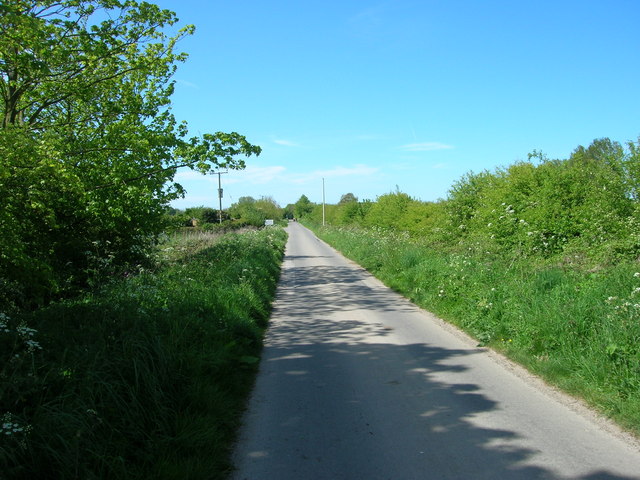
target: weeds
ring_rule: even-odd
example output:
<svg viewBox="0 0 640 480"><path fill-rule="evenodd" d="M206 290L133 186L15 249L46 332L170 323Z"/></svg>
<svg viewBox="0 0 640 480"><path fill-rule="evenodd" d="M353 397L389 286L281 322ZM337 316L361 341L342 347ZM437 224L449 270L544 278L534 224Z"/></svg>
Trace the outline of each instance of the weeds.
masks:
<svg viewBox="0 0 640 480"><path fill-rule="evenodd" d="M261 346L261 336L268 319L286 236L281 228L260 231L184 239L170 238L159 248L156 271L145 270L78 299L60 302L20 318L0 317L2 360L0 400L0 477L13 479L50 478L173 478L208 479L223 478L230 467L229 454L245 398L251 386Z"/></svg>

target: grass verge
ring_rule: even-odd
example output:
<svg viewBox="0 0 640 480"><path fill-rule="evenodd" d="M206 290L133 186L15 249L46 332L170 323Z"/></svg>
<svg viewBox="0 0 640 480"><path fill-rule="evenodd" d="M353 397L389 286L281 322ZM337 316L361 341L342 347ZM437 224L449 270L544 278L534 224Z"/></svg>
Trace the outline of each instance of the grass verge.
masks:
<svg viewBox="0 0 640 480"><path fill-rule="evenodd" d="M324 240L364 267L390 287L401 293L418 305L431 311L468 332L482 344L500 351L558 387L580 397L636 435L640 435L640 267L636 260L596 269L584 269L558 258L553 261L492 254L477 248L446 252L433 249L403 234L348 228L318 227L314 230Z"/></svg>
<svg viewBox="0 0 640 480"><path fill-rule="evenodd" d="M230 470L230 451L244 405L256 372L264 328L268 321L286 238L284 230L275 228L245 233L175 239L161 246L157 270L144 272L105 287L97 293L55 304L28 315L0 318L1 371L0 413L3 417L0 445L0 478L17 479L49 478L116 479L222 479Z"/></svg>

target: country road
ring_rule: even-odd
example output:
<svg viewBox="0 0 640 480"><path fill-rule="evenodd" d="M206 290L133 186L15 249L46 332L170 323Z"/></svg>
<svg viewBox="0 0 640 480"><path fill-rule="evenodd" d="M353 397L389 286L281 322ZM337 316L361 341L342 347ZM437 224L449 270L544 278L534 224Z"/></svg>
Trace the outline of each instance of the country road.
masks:
<svg viewBox="0 0 640 480"><path fill-rule="evenodd" d="M234 455L237 470L231 477L236 480L310 480L531 479L640 479L640 453L638 446L564 396L549 389L497 355L476 347L476 343L395 293L322 242L300 224L291 223L279 288L260 366L260 371Z"/></svg>

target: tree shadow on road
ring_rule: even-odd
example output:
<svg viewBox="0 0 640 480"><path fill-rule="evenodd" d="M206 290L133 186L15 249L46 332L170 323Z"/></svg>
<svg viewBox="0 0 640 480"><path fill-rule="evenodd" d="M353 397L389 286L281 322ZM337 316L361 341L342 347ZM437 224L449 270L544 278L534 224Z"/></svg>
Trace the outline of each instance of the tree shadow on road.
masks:
<svg viewBox="0 0 640 480"><path fill-rule="evenodd" d="M367 311L410 312L416 309L403 299L390 300L388 294L366 284L365 274L351 268L336 266L293 267L281 281L274 322L268 333L259 378L236 456L236 479L394 479L533 479L628 480L639 476L621 476L598 466L584 468L579 465L564 467L556 464L555 452L541 452L520 434L512 430L489 427L486 417L504 407L483 393L479 385L468 381L453 382L449 379L467 371L468 357L483 354L481 350L472 348L450 349L424 343L396 344L383 341L391 334L384 324L366 321ZM330 301L325 290L315 292L318 285L330 285ZM338 320L332 316L337 311L348 313ZM563 467L579 474L567 473ZM593 452L596 459L602 452Z"/></svg>

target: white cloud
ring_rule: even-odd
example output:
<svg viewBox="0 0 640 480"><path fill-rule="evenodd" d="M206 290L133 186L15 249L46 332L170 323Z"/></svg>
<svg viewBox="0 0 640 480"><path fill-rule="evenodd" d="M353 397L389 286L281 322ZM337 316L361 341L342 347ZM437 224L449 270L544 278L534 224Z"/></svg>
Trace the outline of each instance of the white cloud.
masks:
<svg viewBox="0 0 640 480"><path fill-rule="evenodd" d="M264 167L248 166L246 169L238 171L231 172L226 183L231 184L243 182L247 182L253 184L265 184L275 180L280 180L283 178L286 168L282 166L272 166Z"/></svg>
<svg viewBox="0 0 640 480"><path fill-rule="evenodd" d="M318 170L305 174L295 174L291 176L290 181L296 184L302 184L314 182L321 178L333 178L355 176L359 177L370 176L380 171L380 169L376 167L372 167L362 164L358 164L350 168L339 166L326 170Z"/></svg>
<svg viewBox="0 0 640 480"><path fill-rule="evenodd" d="M423 142L421 143L413 143L400 146L399 149L406 151L414 151L412 152L421 151L431 151L449 149L455 148L453 146L437 142Z"/></svg>
<svg viewBox="0 0 640 480"><path fill-rule="evenodd" d="M363 164L356 164L348 166L338 166L306 172L292 171L281 165L265 166L255 166L249 165L245 170L231 170L222 176L221 181L225 194L223 206L233 202L241 196L252 196L256 198L266 194L273 196L281 202L292 202L303 193L309 195L314 191L318 190L322 178L326 179L333 189L355 190L360 185L369 185L380 176L381 169ZM217 196L218 180L217 175L202 175L197 172L189 171L183 171L176 174L176 181L180 182L188 192L186 199L171 202L174 206L181 208L197 205L217 205Z"/></svg>
<svg viewBox="0 0 640 480"><path fill-rule="evenodd" d="M222 182L228 184L233 184L243 182L247 182L253 184L264 184L274 180L280 180L284 179L283 173L287 170L282 166L270 166L264 167L248 166L242 170L226 170L222 178ZM173 180L179 183L184 182L198 183L201 182L214 184L218 184L218 178L216 173L203 174L197 171L189 170L178 171Z"/></svg>
<svg viewBox="0 0 640 480"><path fill-rule="evenodd" d="M286 168L282 166L256 167L249 166L244 170L232 172L226 179L227 184L241 183L258 184L265 184L275 181L281 182L284 184L292 184L301 185L315 182L319 179L323 178L358 177L369 176L379 172L380 168L360 164L348 168L340 166L325 170L318 170L307 173L298 173L288 172Z"/></svg>
<svg viewBox="0 0 640 480"><path fill-rule="evenodd" d="M195 89L199 89L200 87L196 84L185 80L177 79L176 78L176 82L178 85L182 85L189 88Z"/></svg>
<svg viewBox="0 0 640 480"><path fill-rule="evenodd" d="M274 139L273 142L279 145L290 147L297 147L300 145L296 143L288 140L282 139Z"/></svg>

